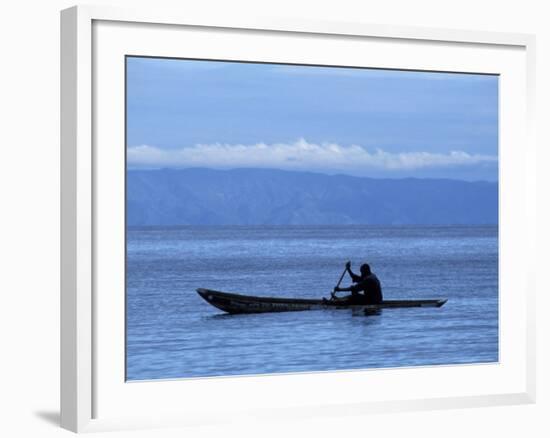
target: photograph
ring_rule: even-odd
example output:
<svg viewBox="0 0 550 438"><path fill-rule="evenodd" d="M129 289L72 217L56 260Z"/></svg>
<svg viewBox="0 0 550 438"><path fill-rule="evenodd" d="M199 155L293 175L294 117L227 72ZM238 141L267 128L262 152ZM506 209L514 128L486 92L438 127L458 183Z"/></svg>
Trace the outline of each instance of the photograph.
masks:
<svg viewBox="0 0 550 438"><path fill-rule="evenodd" d="M125 60L125 353L127 381L222 377L499 363L499 74L400 70L352 66L289 64L227 60L127 56Z"/></svg>

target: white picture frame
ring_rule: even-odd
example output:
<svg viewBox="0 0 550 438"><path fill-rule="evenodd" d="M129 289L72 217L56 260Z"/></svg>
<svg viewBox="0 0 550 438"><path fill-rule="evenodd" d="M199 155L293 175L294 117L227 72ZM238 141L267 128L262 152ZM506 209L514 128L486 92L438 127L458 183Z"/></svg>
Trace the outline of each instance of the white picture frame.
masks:
<svg viewBox="0 0 550 438"><path fill-rule="evenodd" d="M534 281L535 209L535 145L532 132L534 92L534 37L530 35L267 18L198 16L189 13L79 6L61 12L61 426L74 432L211 423L250 418L297 417L403 411L407 410L530 403L535 401ZM124 155L124 125L120 118L124 100L122 55L152 55L165 56L366 66L418 70L490 73L501 75L500 150L500 363L490 364L344 372L318 373L126 383L123 378L124 356L121 351L125 315L120 286L123 281L124 205L120 197L124 190L124 167L119 166ZM181 53L186 38L193 40L193 48ZM372 55L369 61L358 59L364 49ZM284 394L294 387L291 403ZM353 391L366 386L370 391ZM321 382L325 390L316 391Z"/></svg>

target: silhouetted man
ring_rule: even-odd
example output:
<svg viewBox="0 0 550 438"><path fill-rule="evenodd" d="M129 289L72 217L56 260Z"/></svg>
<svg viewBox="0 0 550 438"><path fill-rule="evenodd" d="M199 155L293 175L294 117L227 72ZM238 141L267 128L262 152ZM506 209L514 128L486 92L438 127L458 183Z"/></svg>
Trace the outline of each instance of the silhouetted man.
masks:
<svg viewBox="0 0 550 438"><path fill-rule="evenodd" d="M376 275L372 273L369 265L365 263L360 267L361 275L354 274L351 270L351 262L347 262L346 267L347 271L351 277L354 284L346 288L335 287L334 292L345 291L350 291L351 295L341 298L346 299L352 304L378 304L382 302L383 298L381 284Z"/></svg>

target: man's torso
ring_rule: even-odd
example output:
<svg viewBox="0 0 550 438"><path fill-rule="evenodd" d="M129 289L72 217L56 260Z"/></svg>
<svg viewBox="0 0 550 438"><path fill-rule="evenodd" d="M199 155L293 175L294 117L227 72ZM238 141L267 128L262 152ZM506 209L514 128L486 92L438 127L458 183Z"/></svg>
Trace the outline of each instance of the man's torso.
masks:
<svg viewBox="0 0 550 438"><path fill-rule="evenodd" d="M364 296L359 298L367 304L376 304L381 303L383 299L380 281L379 280L376 275L372 273L359 283Z"/></svg>

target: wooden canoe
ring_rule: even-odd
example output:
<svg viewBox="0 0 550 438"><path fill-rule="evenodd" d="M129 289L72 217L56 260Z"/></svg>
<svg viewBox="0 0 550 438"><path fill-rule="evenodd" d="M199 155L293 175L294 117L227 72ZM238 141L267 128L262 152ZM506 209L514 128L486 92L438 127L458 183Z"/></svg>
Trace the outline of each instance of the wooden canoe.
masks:
<svg viewBox="0 0 550 438"><path fill-rule="evenodd" d="M384 300L382 303L369 305L361 304L350 305L344 301L336 300L281 298L251 296L212 290L210 289L200 288L196 291L203 299L213 306L227 313L234 314L277 312L315 310L342 309L360 309L373 310L389 308L437 307L441 307L446 303L447 299L411 300Z"/></svg>

